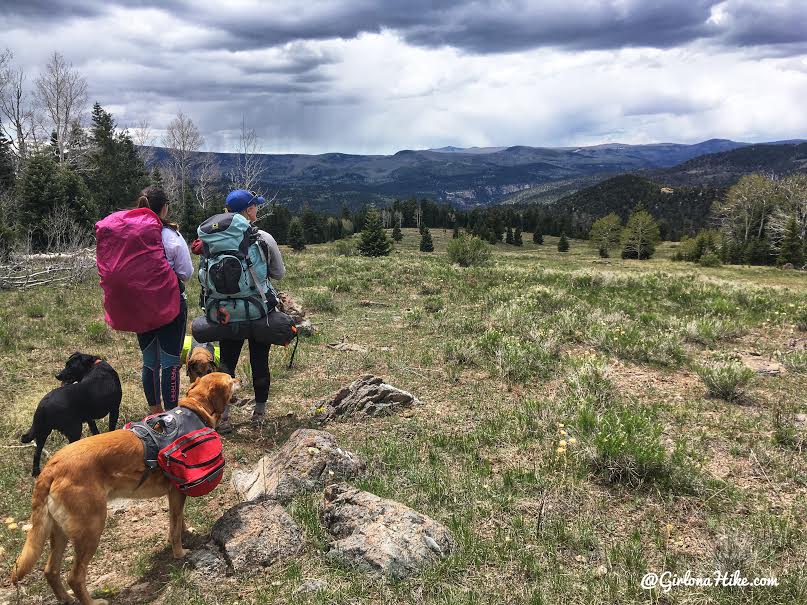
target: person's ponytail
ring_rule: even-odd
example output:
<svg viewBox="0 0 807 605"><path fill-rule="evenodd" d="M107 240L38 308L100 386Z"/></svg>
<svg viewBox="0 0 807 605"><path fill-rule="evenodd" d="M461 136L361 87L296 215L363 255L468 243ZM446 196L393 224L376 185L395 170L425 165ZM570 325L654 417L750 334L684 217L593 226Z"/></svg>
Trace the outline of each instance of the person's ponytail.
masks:
<svg viewBox="0 0 807 605"><path fill-rule="evenodd" d="M176 223L165 220L160 214L165 205L169 203L167 196L161 188L154 186L149 186L142 190L136 202L136 208L149 208L159 216L163 225L178 232L179 227Z"/></svg>

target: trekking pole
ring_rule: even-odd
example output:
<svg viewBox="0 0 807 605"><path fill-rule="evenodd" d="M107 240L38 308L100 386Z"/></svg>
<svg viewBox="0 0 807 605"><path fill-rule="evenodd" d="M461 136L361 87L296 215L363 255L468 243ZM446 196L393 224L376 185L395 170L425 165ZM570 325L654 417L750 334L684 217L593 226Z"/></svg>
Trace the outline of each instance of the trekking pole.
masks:
<svg viewBox="0 0 807 605"><path fill-rule="evenodd" d="M292 367L293 362L299 342L299 333L295 334L295 343L287 368L289 371Z"/></svg>

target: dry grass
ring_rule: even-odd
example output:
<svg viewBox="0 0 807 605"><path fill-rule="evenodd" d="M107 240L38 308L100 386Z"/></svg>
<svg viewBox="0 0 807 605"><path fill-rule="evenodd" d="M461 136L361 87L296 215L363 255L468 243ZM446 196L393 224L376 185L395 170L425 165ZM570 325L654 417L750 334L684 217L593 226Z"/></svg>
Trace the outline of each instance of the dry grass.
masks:
<svg viewBox="0 0 807 605"><path fill-rule="evenodd" d="M133 530L131 516L146 517L142 505L111 519L90 573L96 590L110 589L114 603L210 604L259 603L644 603L791 603L807 601L807 461L801 448L807 376L796 371L755 380L743 407L709 397L694 372L703 358L752 348L772 358L796 349L790 343L806 336L794 327L807 299L803 274L756 267L701 268L669 261L669 244L651 262L601 260L582 242L572 241L570 252L560 255L553 237L542 246L497 246L489 266L464 268L449 265L444 254L450 233L434 230L435 254L419 254L417 232L406 229L404 240L387 259L335 256L330 245L312 246L301 254L286 253L288 276L280 285L301 300L314 302L311 318L321 331L300 345L294 370L284 370L284 350L272 350L273 378L269 414L274 419L258 432L246 423L249 410L236 410L237 432L226 442L228 468L246 467L279 445L296 425L304 425L313 402L368 371L416 394L424 404L407 416L330 425L340 444L367 457L369 473L357 483L379 495L400 500L449 525L460 546L456 554L420 577L392 585L331 566L322 554L324 541L316 517L317 495L294 502L293 513L309 535L310 544L299 561L209 588L197 587L186 568L168 558L160 518L149 536ZM41 396L56 384L51 377L73 349L102 355L119 370L124 385L123 420L141 417L146 410L139 384L139 353L133 335L103 332L99 288L91 280L61 291L0 292L0 380L5 412L0 421L1 446L15 446ZM638 582L646 571L713 573L715 562L734 561L780 578L779 588L757 590L677 589L663 596L642 591ZM26 518L30 505L30 449L4 449L0 483L0 515ZM224 483L213 495L190 503L189 520L201 536L234 499ZM27 595L14 603L49 603L53 600L39 571L26 584ZM1 560L7 568L21 546L23 534L0 527ZM328 581L321 593L295 597L292 590L313 576ZM367 348L367 353L333 351L323 345L343 338ZM616 444L604 440L604 430L620 434ZM47 447L52 451L63 443L54 434Z"/></svg>

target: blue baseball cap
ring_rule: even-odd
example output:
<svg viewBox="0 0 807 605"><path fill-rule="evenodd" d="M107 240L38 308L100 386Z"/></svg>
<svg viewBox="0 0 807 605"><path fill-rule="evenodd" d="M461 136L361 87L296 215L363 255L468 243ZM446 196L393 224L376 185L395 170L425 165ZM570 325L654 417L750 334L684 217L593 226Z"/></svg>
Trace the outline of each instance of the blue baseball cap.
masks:
<svg viewBox="0 0 807 605"><path fill-rule="evenodd" d="M240 212L252 205L263 205L266 201L263 197L243 189L238 189L230 192L227 197L225 203L228 209L234 212Z"/></svg>

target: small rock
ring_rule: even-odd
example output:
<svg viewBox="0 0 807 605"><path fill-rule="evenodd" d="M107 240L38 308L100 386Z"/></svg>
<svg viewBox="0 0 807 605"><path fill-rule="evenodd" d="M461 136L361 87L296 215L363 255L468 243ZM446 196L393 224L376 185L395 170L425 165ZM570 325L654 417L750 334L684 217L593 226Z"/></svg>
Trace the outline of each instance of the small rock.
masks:
<svg viewBox="0 0 807 605"><path fill-rule="evenodd" d="M242 500L251 501L263 498L274 499L284 503L288 502L300 493L322 489L327 484L352 478L364 471L365 465L364 461L353 453L338 447L335 439L330 433L311 429L298 429L289 438L282 448L273 454L263 457L252 472L233 471L231 482Z"/></svg>
<svg viewBox="0 0 807 605"><path fill-rule="evenodd" d="M742 355L741 358L742 363L754 371L758 374L772 376L777 376L786 372L784 366L778 362L755 355L751 354L747 355Z"/></svg>
<svg viewBox="0 0 807 605"><path fill-rule="evenodd" d="M607 567L603 564L596 568L595 572L597 576L601 577L607 575L608 571Z"/></svg>
<svg viewBox="0 0 807 605"><path fill-rule="evenodd" d="M382 498L342 483L329 486L325 489L322 516L323 524L334 538L326 557L357 568L372 574L379 574L400 580L410 576L449 554L456 547L453 538L446 527L424 515L400 503Z"/></svg>
<svg viewBox="0 0 807 605"><path fill-rule="evenodd" d="M319 579L313 579L305 582L295 589L293 594L297 595L300 594L309 594L318 592L327 589L327 582L323 580Z"/></svg>
<svg viewBox="0 0 807 605"><path fill-rule="evenodd" d="M129 508L133 501L134 500L122 498L117 498L119 499L114 499L108 502L107 506L108 514L118 515L122 514Z"/></svg>
<svg viewBox="0 0 807 605"><path fill-rule="evenodd" d="M328 348L344 352L349 351L363 353L367 353L369 348L351 343L341 342L330 343L325 346Z"/></svg>
<svg viewBox="0 0 807 605"><path fill-rule="evenodd" d="M226 575L228 571L228 565L221 552L215 545L210 544L193 551L188 555L187 560L200 574L204 578L220 578Z"/></svg>
<svg viewBox="0 0 807 605"><path fill-rule="evenodd" d="M337 418L377 416L385 416L421 403L412 394L385 383L382 378L367 374L361 377L346 387L341 388L331 398L321 400L313 406L312 414L315 422L324 423Z"/></svg>
<svg viewBox="0 0 807 605"><path fill-rule="evenodd" d="M257 502L246 502L228 510L214 525L211 531L211 538L221 548L224 555L236 573L248 573L287 559L297 554L303 546L304 538L301 530L280 504L269 500Z"/></svg>

